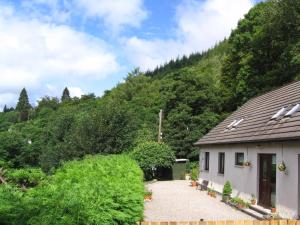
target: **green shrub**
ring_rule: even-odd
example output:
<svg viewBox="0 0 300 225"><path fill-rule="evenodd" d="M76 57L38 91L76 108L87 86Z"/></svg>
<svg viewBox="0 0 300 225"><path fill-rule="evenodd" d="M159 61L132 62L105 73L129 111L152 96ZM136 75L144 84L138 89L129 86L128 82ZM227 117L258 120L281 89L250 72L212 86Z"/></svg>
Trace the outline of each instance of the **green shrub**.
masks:
<svg viewBox="0 0 300 225"><path fill-rule="evenodd" d="M191 180L196 181L198 178L199 173L199 169L200 168L196 167L192 169L191 172Z"/></svg>
<svg viewBox="0 0 300 225"><path fill-rule="evenodd" d="M144 142L140 144L135 148L131 154L131 155L138 163L141 168L144 172L145 178L148 180L152 178L153 169L162 168L168 168L172 166L174 164L175 160L175 155L171 148L166 144L164 143L159 143L152 141L148 142Z"/></svg>
<svg viewBox="0 0 300 225"><path fill-rule="evenodd" d="M230 199L232 192L232 187L230 182L228 181L226 181L223 187L222 197L224 198L225 197L229 197Z"/></svg>
<svg viewBox="0 0 300 225"><path fill-rule="evenodd" d="M90 156L81 161L72 161L65 164L46 182L28 191L27 210L27 223L32 224L91 224L114 225L125 224L123 225L135 224L143 218L143 204L144 187L142 177L142 172L136 163L128 157L120 155L116 156Z"/></svg>
<svg viewBox="0 0 300 225"><path fill-rule="evenodd" d="M11 169L6 171L5 176L5 177L8 182L16 184L23 187L33 187L39 184L45 177L45 175L40 168L25 168L23 169Z"/></svg>
<svg viewBox="0 0 300 225"><path fill-rule="evenodd" d="M17 218L21 218L21 215L23 211L23 208L22 201L24 193L20 191L17 187L7 184L3 184L1 185L0 186L0 223L3 224L18 224Z"/></svg>

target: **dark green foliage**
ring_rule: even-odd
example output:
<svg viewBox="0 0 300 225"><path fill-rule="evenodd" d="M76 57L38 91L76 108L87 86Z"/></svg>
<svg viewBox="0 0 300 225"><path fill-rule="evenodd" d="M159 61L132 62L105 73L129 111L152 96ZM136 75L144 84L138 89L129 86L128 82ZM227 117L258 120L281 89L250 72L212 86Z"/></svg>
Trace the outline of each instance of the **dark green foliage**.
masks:
<svg viewBox="0 0 300 225"><path fill-rule="evenodd" d="M31 108L31 104L30 106L29 101L26 89L24 88L23 88L20 94L19 99L17 104L16 109L20 114L20 121L24 121L28 120L29 109Z"/></svg>
<svg viewBox="0 0 300 225"><path fill-rule="evenodd" d="M226 110L231 111L252 97L294 80L299 77L300 69L299 52L300 30L300 1L286 0L275 1L275 0L257 4L239 23L237 29L233 31L229 39L230 50L223 66L222 80L223 90L227 99Z"/></svg>
<svg viewBox="0 0 300 225"><path fill-rule="evenodd" d="M136 160L141 168L144 172L145 177L147 180L153 178L154 169L155 171L159 168L170 168L175 162L175 155L171 148L167 145L164 143L159 143L152 141L148 142L140 143L137 147L136 146L131 154L132 158Z"/></svg>
<svg viewBox="0 0 300 225"><path fill-rule="evenodd" d="M52 97L47 96L43 97L39 102L38 100L38 107L36 109L38 112L42 110L43 108L47 108L55 110L59 107L59 99L55 97Z"/></svg>
<svg viewBox="0 0 300 225"><path fill-rule="evenodd" d="M232 193L232 189L231 184L229 181L226 181L223 188L222 197L225 198L223 197L228 197L230 198Z"/></svg>
<svg viewBox="0 0 300 225"><path fill-rule="evenodd" d="M67 101L71 99L70 94L70 93L67 87L65 87L65 89L63 91L61 99L62 102Z"/></svg>

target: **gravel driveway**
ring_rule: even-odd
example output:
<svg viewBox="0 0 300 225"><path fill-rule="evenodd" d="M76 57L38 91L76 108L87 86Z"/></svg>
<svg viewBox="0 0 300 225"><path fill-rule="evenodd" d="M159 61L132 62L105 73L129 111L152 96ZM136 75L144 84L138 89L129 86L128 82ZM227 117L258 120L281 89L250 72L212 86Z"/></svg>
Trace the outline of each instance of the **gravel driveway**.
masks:
<svg viewBox="0 0 300 225"><path fill-rule="evenodd" d="M214 198L207 195L207 192L197 190L193 187L189 186L189 182L184 180L178 180L174 181L163 181L147 184L147 188L153 192L153 200L150 202L145 202L145 221L199 221L200 219L209 220L225 220L248 219L253 220L253 218L233 208L228 206L220 201L220 197Z"/></svg>

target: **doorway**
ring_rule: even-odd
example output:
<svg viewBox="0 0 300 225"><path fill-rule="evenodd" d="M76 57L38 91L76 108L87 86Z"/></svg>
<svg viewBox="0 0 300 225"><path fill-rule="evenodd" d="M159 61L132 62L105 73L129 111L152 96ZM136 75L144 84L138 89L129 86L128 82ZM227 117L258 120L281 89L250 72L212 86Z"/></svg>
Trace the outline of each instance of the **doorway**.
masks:
<svg viewBox="0 0 300 225"><path fill-rule="evenodd" d="M259 199L258 204L264 207L269 208L273 205L275 205L276 193L276 155L274 154L260 154L259 157Z"/></svg>

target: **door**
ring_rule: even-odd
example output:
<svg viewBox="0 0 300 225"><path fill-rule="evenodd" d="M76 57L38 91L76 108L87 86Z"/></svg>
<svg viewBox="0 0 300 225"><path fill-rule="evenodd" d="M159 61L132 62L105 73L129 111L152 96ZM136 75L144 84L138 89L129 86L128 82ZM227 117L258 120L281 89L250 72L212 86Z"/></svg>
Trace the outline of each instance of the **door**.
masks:
<svg viewBox="0 0 300 225"><path fill-rule="evenodd" d="M268 154L260 154L259 163L260 161L259 178L259 205L260 205L267 208L271 207L271 202L272 182L272 156L274 155Z"/></svg>

